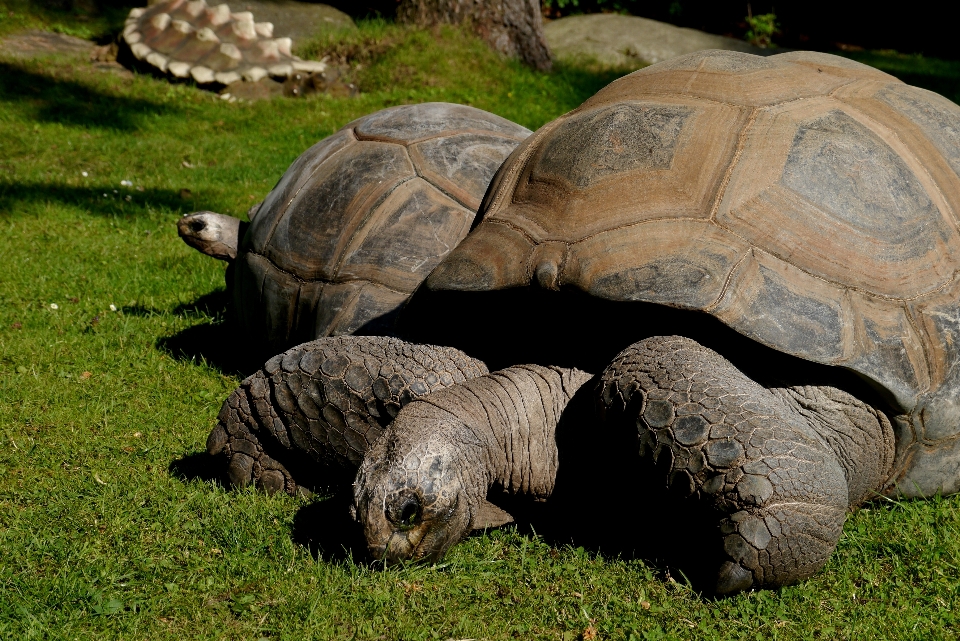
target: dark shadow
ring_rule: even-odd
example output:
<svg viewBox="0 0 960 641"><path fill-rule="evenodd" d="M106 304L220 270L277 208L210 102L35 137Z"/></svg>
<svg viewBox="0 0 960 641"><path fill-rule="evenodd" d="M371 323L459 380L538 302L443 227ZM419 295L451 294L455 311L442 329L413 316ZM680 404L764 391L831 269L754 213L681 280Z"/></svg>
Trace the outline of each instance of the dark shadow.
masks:
<svg viewBox="0 0 960 641"><path fill-rule="evenodd" d="M83 127L127 131L139 129L143 118L159 115L168 115L182 112L178 107L125 96L102 93L80 82L29 71L15 64L0 61L0 103L25 103L33 109L34 119L40 122L59 123Z"/></svg>
<svg viewBox="0 0 960 641"><path fill-rule="evenodd" d="M218 319L226 319L231 302L230 297L226 289L220 289L203 295L199 298L189 303L184 303L179 305L173 309L172 313L181 316L205 316Z"/></svg>
<svg viewBox="0 0 960 641"><path fill-rule="evenodd" d="M16 212L19 204L27 202L44 202L57 201L61 203L85 209L88 213L105 216L127 216L147 212L143 204L148 201L151 206L173 210L192 210L194 203L184 200L175 190L147 189L143 191L128 189L120 190L115 184L85 187L64 185L56 183L16 182L0 180L0 210L7 212ZM133 201L123 200L128 194Z"/></svg>
<svg viewBox="0 0 960 641"><path fill-rule="evenodd" d="M201 296L194 301L187 303L182 303L169 312L180 317L200 317L213 318L217 323L226 319L231 299L225 289L220 289ZM125 314L141 317L150 317L159 315L165 312L155 308L139 305L123 306L120 310Z"/></svg>
<svg viewBox="0 0 960 641"><path fill-rule="evenodd" d="M184 481L199 480L226 486L226 480L225 471L219 461L205 452L199 452L188 454L170 463L168 470L171 476Z"/></svg>
<svg viewBox="0 0 960 641"><path fill-rule="evenodd" d="M110 34L119 33L131 9L146 5L142 0L30 0L31 13L39 14L48 22L53 23L59 21L88 25L96 31L100 31L97 37L99 44L105 44L102 40L109 38Z"/></svg>
<svg viewBox="0 0 960 641"><path fill-rule="evenodd" d="M373 561L368 551L361 527L348 515L351 503L350 484L352 477L339 470L327 469L295 453L281 458L277 450L282 449L274 445L270 453L282 461L299 483L309 478L308 487L312 487L317 498L296 512L290 537L294 542L307 548L314 558L330 562L350 560L356 563L369 563ZM196 452L172 461L168 467L170 475L183 481L199 480L229 487L229 481L224 457L211 456L205 452Z"/></svg>
<svg viewBox="0 0 960 641"><path fill-rule="evenodd" d="M396 14L397 0L328 0L325 3L349 15L355 19L384 18L389 19L393 19Z"/></svg>
<svg viewBox="0 0 960 641"><path fill-rule="evenodd" d="M652 303L613 301L595 298L572 288L557 293L533 287L484 292L435 292L422 287L398 316L396 331L400 337L415 342L454 346L482 360L493 370L523 363L576 367L591 373L600 373L626 346L651 336L686 336L718 352L751 378L760 381L768 379L771 372L789 373L790 381L779 381L783 385L830 384L872 403L877 392L852 372L796 358L760 344L738 333L710 314L672 308ZM891 403L877 400L882 407Z"/></svg>
<svg viewBox="0 0 960 641"><path fill-rule="evenodd" d="M722 555L722 536L709 537L706 532L717 530L718 514L682 497L671 496L665 485L666 472L639 460L636 431L632 425L609 427L596 425L593 412L593 385L586 383L570 403L558 428L559 471L553 494L543 504L493 491L487 498L515 517L515 526L520 534L537 536L553 547L581 547L593 554L628 560L641 559L664 576L671 576L705 595L713 588L711 582Z"/></svg>
<svg viewBox="0 0 960 641"><path fill-rule="evenodd" d="M350 491L342 491L327 498L315 501L299 510L295 516L292 531L292 538L294 542L309 549L314 558L326 561L336 561L351 560L356 563L368 563L373 560L368 551L361 527L350 517L348 512L351 502Z"/></svg>
<svg viewBox="0 0 960 641"><path fill-rule="evenodd" d="M172 336L162 338L157 341L157 347L165 351L175 360L200 362L217 369L226 374L234 375L244 378L259 369L268 357L261 351L252 346L249 339L240 335L231 321L226 320L221 322L205 323L192 326Z"/></svg>

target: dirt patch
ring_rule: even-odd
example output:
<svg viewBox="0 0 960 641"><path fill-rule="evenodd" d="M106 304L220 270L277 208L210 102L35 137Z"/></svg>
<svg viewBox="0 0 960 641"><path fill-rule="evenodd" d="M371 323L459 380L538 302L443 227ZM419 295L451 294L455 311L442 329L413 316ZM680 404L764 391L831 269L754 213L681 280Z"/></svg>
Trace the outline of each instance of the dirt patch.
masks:
<svg viewBox="0 0 960 641"><path fill-rule="evenodd" d="M92 42L75 37L57 33L34 30L30 30L8 36L0 40L0 52L13 57L29 59L47 55L60 54L89 57L95 46Z"/></svg>

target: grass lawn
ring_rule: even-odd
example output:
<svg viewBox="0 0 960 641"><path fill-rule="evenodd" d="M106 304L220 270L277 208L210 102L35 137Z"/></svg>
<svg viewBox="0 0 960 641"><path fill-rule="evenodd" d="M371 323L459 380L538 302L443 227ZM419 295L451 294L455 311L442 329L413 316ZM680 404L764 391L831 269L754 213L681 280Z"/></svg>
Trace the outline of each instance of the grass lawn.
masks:
<svg viewBox="0 0 960 641"><path fill-rule="evenodd" d="M500 58L461 31L416 32L369 22L353 37L392 44L359 71L360 97L228 104L210 93L148 77L121 77L95 70L85 60L62 57L26 62L0 57L0 580L0 639L658 639L662 638L893 639L955 638L960 621L960 499L877 504L850 516L838 549L822 573L800 585L717 601L703 599L659 568L574 547L550 547L535 535L509 528L473 537L453 550L441 565L384 569L355 562L344 507L335 499L274 497L225 490L197 473L196 464L223 398L238 384L246 365L225 357L236 349L223 325L223 264L200 256L177 239L174 222L183 213L204 208L239 216L266 194L290 162L305 148L358 116L395 104L433 100L469 103L533 128L571 109L616 75L564 66L545 76ZM0 3L0 32L55 24L91 38L115 30L124 10L81 23L68 14L39 13L23 3Z"/></svg>

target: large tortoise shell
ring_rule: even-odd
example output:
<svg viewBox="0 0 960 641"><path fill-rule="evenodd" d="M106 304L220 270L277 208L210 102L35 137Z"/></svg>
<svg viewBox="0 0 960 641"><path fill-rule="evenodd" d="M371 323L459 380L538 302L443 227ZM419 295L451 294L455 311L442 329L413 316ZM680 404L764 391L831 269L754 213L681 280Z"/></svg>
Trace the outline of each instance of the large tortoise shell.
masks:
<svg viewBox="0 0 960 641"><path fill-rule="evenodd" d="M960 278L960 108L944 98L852 61L827 54L792 52L764 58L736 52L706 51L653 65L613 82L575 110L541 128L514 152L495 178L481 211L483 221L428 279L431 289L486 290L533 285L548 289L575 288L604 299L647 302L707 312L749 338L788 354L854 371L887 392L897 413L900 492L911 494L960 490L960 407L955 399L960 386Z"/></svg>
<svg viewBox="0 0 960 641"><path fill-rule="evenodd" d="M443 102L389 108L351 122L333 135L316 144L297 158L259 207L240 245L233 278L233 296L242 329L252 337L263 338L274 351L323 336L382 331L390 314L398 309L446 254L468 233L486 188L501 163L531 131L505 119L475 108Z"/></svg>

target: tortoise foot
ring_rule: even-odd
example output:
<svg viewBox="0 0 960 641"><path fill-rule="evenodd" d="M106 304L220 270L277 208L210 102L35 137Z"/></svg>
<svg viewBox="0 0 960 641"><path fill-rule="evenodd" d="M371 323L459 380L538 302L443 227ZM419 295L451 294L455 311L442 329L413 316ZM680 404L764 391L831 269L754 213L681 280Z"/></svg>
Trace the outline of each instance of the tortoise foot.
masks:
<svg viewBox="0 0 960 641"><path fill-rule="evenodd" d="M282 456L282 447L266 434L261 434L250 414L245 389L241 387L228 398L221 411L218 423L207 438L207 450L210 455L225 460L227 481L231 487L241 488L252 484L269 494L283 492L293 495L306 491L296 481L286 465L270 454Z"/></svg>
<svg viewBox="0 0 960 641"><path fill-rule="evenodd" d="M709 577L716 594L729 595L751 588L774 588L806 578L823 566L839 539L847 506L848 491L844 471L833 452L795 410L770 391L744 375L724 358L690 339L675 336L646 338L623 351L605 371L598 392L609 424L636 431L640 455L651 465L651 482L670 490L669 508L675 518L692 511L704 515L705 527L694 535L694 543L709 550L696 574Z"/></svg>

